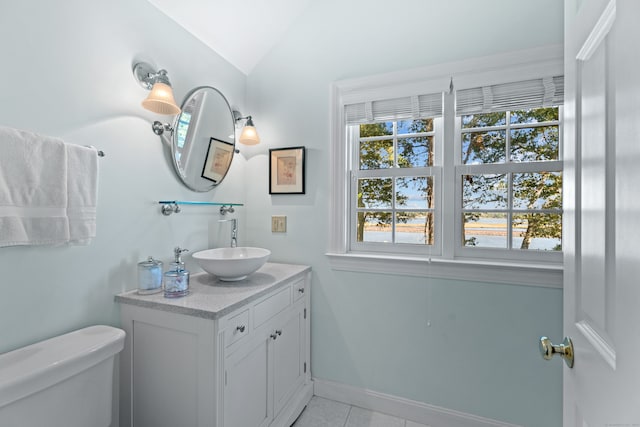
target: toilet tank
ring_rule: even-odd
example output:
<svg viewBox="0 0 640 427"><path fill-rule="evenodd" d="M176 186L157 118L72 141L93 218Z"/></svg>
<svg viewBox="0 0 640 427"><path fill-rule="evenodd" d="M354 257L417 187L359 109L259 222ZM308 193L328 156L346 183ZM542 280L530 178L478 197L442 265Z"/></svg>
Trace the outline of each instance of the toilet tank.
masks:
<svg viewBox="0 0 640 427"><path fill-rule="evenodd" d="M113 387L113 370L115 357L124 347L125 332L119 329L107 326L92 326L59 336L0 355L0 427L107 427L111 426Z"/></svg>

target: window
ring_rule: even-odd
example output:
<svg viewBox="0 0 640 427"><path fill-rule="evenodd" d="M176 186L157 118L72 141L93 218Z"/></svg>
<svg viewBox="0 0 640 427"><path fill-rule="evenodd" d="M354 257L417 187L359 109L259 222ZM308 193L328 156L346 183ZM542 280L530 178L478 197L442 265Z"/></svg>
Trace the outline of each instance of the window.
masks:
<svg viewBox="0 0 640 427"><path fill-rule="evenodd" d="M334 269L473 279L481 278L496 281L558 287L562 281L562 107L563 93L562 60L556 59L534 63L523 55L526 66L501 66L498 61L485 61L486 69L470 63L459 79L445 66L435 68L443 77L424 80L415 73L395 84L386 76L334 85L334 116L332 147L332 178L330 258Z"/></svg>
<svg viewBox="0 0 640 427"><path fill-rule="evenodd" d="M457 119L460 129L457 140L460 155L456 169L457 187L459 185L460 209L457 214L461 236L459 253L464 255L490 257L493 253L480 250L487 249L501 255L500 250L509 252L504 258L541 259L552 259L557 254L544 253L561 251L562 209L562 163L560 159L560 107L544 107L521 110L461 115Z"/></svg>
<svg viewBox="0 0 640 427"><path fill-rule="evenodd" d="M562 75L466 89L456 92L456 121L454 166L456 170L456 240L455 255L468 257L497 258L530 261L561 261L562 201L561 108L564 84Z"/></svg>
<svg viewBox="0 0 640 427"><path fill-rule="evenodd" d="M352 233L352 248L356 249L387 252L390 243L396 252L417 253L425 252L428 245L433 247L435 235L434 188L438 180L435 175L438 170L434 168L435 146L434 118L423 119L387 121L353 126L354 155L353 180L351 191Z"/></svg>
<svg viewBox="0 0 640 427"><path fill-rule="evenodd" d="M441 144L442 111L443 103L441 93L431 94L352 104L345 108L350 158L349 172L352 178L349 193L349 212L350 248L357 251L372 252L418 254L432 253L436 237L438 210L435 191L440 181L440 155L435 147Z"/></svg>

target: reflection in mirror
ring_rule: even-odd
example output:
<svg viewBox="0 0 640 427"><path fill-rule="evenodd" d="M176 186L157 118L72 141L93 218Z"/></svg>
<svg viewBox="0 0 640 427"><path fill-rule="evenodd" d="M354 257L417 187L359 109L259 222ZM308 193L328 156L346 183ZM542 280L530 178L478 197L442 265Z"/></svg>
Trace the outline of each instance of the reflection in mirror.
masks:
<svg viewBox="0 0 640 427"><path fill-rule="evenodd" d="M172 145L172 156L176 172L184 184L189 188L195 191L203 192L211 190L223 180L226 175L231 164L235 146L234 118L230 107L225 97L216 88L205 86L195 88L189 93L182 104L182 112L175 120Z"/></svg>

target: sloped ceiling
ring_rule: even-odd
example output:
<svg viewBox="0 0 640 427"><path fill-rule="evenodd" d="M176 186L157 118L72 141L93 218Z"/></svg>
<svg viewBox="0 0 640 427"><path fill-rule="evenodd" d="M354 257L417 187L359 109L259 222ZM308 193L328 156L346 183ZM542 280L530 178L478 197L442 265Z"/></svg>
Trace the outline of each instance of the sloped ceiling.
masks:
<svg viewBox="0 0 640 427"><path fill-rule="evenodd" d="M149 0L149 2L203 42L245 74L249 74L256 65L280 39L295 20L306 7L310 0L166 0Z"/></svg>

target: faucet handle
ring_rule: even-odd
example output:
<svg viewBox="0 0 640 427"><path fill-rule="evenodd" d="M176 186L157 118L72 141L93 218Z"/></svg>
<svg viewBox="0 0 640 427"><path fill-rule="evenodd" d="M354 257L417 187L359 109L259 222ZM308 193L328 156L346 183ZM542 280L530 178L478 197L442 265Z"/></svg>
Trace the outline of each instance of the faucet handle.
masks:
<svg viewBox="0 0 640 427"><path fill-rule="evenodd" d="M227 213L234 213L235 211L234 207L232 205L228 206L224 205L220 207L220 213L221 215L225 215Z"/></svg>

